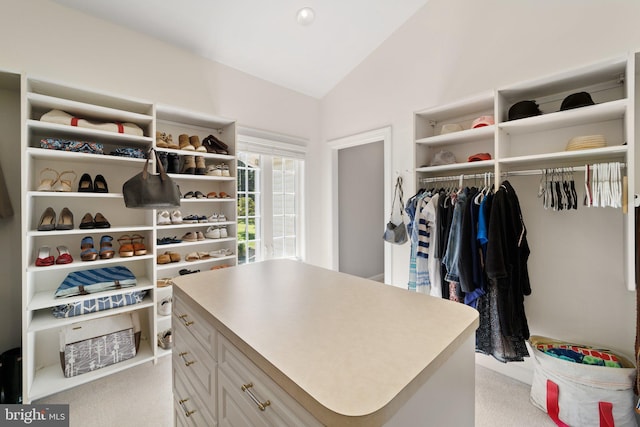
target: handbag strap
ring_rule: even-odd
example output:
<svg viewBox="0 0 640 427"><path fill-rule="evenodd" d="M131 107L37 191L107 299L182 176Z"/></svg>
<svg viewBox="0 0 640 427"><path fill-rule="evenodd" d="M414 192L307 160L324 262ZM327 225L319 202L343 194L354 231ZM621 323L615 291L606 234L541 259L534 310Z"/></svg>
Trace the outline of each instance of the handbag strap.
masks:
<svg viewBox="0 0 640 427"><path fill-rule="evenodd" d="M403 198L402 181L402 177L398 175L395 186L393 199L392 203L392 207L390 215L390 221L395 207L396 198L398 198L398 192L399 194L399 199L400 205L399 209L401 217L404 218L404 208L403 210L404 204Z"/></svg>
<svg viewBox="0 0 640 427"><path fill-rule="evenodd" d="M161 180L165 181L168 177L164 168L157 154L157 153L152 146L147 153L145 165L143 171L143 179L147 179L148 175L148 167L150 159L153 154L157 167Z"/></svg>

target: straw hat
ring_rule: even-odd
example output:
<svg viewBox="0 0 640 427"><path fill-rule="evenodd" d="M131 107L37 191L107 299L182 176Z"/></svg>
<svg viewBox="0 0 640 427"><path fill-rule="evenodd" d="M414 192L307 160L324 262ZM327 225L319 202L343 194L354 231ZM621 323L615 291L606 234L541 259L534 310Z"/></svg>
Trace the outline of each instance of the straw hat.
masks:
<svg viewBox="0 0 640 427"><path fill-rule="evenodd" d="M589 149L605 147L607 145L606 140L603 135L589 135L585 136L579 136L571 138L568 143L565 149L567 151L571 151Z"/></svg>

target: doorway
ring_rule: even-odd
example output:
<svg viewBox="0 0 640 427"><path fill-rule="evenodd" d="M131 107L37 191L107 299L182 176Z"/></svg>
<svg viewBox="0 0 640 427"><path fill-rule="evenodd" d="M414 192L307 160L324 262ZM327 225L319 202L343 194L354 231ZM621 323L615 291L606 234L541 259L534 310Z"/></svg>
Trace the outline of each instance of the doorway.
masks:
<svg viewBox="0 0 640 427"><path fill-rule="evenodd" d="M385 223L385 216L390 208L388 204L390 191L388 185L391 176L390 164L391 127L384 128L334 140L329 143L332 150L332 204L333 255L332 268L338 271L383 282L390 283L391 273L390 250L382 239Z"/></svg>

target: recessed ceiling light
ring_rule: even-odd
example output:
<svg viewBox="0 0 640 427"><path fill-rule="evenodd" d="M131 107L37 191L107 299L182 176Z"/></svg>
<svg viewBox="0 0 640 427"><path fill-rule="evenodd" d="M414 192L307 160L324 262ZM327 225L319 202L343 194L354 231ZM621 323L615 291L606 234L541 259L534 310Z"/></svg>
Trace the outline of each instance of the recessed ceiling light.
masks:
<svg viewBox="0 0 640 427"><path fill-rule="evenodd" d="M313 9L309 7L305 7L297 11L296 15L297 21L300 25L307 26L312 24L315 18L315 13Z"/></svg>

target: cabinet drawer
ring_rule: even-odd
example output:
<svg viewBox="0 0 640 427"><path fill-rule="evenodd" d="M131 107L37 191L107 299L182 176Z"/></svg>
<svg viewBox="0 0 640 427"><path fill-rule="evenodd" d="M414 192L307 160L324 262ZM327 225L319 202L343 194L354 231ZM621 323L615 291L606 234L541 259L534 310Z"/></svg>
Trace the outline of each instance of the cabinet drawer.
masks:
<svg viewBox="0 0 640 427"><path fill-rule="evenodd" d="M205 321L202 317L195 313L193 309L187 306L182 299L174 296L173 325L182 325L194 337L197 342L201 344L214 360L217 359L216 348L216 344L217 336L215 328L209 323Z"/></svg>
<svg viewBox="0 0 640 427"><path fill-rule="evenodd" d="M217 420L213 414L215 412L216 402L209 398L203 398L203 396L199 395L193 386L184 376L180 371L174 368L173 370L174 402L175 409L177 413L176 417L181 419L181 422L190 426L199 426L208 427L217 425Z"/></svg>
<svg viewBox="0 0 640 427"><path fill-rule="evenodd" d="M185 375L195 388L198 394L214 401L216 394L216 362L192 336L183 331L184 327L177 327L174 333L174 347L172 353L172 360L174 369L181 375Z"/></svg>
<svg viewBox="0 0 640 427"><path fill-rule="evenodd" d="M322 426L319 422L305 409L271 379L232 344L224 338L219 338L218 390L220 405L220 419L224 420L235 413L233 405L239 407L246 417L251 415L264 421L264 425L277 427L288 426L294 427L307 426ZM262 409L258 406L262 404Z"/></svg>
<svg viewBox="0 0 640 427"><path fill-rule="evenodd" d="M270 419L257 411L254 402L247 401L247 397L242 395L243 393L240 387L237 387L237 381L231 380L221 371L218 377L219 410L220 424L226 427L239 427L243 426L262 427L270 427ZM270 408L265 409L270 411Z"/></svg>

